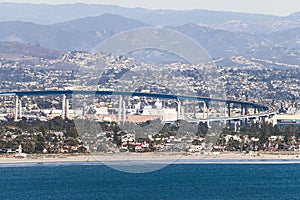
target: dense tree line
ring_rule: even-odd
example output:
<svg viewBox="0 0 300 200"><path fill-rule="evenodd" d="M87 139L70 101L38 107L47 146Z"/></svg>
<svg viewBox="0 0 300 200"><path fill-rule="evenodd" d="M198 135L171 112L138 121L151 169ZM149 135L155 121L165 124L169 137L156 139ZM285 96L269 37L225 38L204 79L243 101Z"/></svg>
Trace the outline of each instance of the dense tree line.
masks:
<svg viewBox="0 0 300 200"><path fill-rule="evenodd" d="M252 122L246 126L242 126L237 132L232 128L228 127L224 129L222 134L219 139L218 144L225 145L225 139L226 135L235 135L239 136L242 140L240 141L232 139L226 144L227 151L228 150L269 150L276 146L278 149L285 150L289 150L287 149L294 145L299 145L300 137L300 127L295 126L291 125L285 126L274 126L270 123L264 122L258 123L260 122L254 123ZM274 140L270 140L271 136L276 136ZM254 141L250 141L248 140L255 137ZM248 138L247 142L245 138Z"/></svg>
<svg viewBox="0 0 300 200"><path fill-rule="evenodd" d="M75 125L74 120L64 120L60 117L56 117L51 120L44 122L38 120L32 121L27 121L23 120L16 122L12 120L5 122L0 122L0 149L7 148L12 148L17 149L21 143L24 152L29 153L42 153L46 148L48 153L57 153L59 147L63 146L74 147L78 147L76 152L85 152L86 150L81 141L78 132L86 132L93 135L97 135L100 131L105 132L107 138L112 138L112 142L117 146L121 146L121 139L123 135L128 134L115 122L110 123L106 122L95 122L87 120L82 120ZM224 128L222 133L216 143L225 146L227 150L265 150L272 145L276 144L282 146L283 150L287 144L288 145L299 141L300 137L300 128L295 126L284 126L280 127L267 122L257 123L252 122L246 126L241 126L237 132L233 127L228 127ZM202 123L192 125L184 124L184 121L178 121L171 124L166 124L152 137L156 138L167 138L167 137L185 134L189 131L193 131L194 136L206 137L209 129L206 123ZM225 137L229 135L238 135L242 141L231 139L225 143ZM270 136L280 136L284 140L276 141L270 141ZM149 126L150 121L139 124L141 132L145 126ZM156 125L162 123L159 121L153 123L151 133L157 128ZM136 137L136 141L141 142L147 140L147 137L142 138ZM249 142L249 138L255 138L259 139L255 142ZM197 146L201 143L198 139L192 143ZM150 148L154 145L150 140ZM62 135L56 133L61 131ZM130 128L130 123L126 125ZM186 129L180 128L182 125ZM73 152L70 148L68 152ZM245 138L248 138L247 142Z"/></svg>

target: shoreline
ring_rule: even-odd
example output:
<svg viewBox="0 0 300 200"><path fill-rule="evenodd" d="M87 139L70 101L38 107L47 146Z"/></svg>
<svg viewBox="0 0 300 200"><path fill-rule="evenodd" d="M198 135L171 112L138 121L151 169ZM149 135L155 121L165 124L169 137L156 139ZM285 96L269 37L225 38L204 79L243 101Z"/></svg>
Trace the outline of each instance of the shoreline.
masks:
<svg viewBox="0 0 300 200"><path fill-rule="evenodd" d="M20 158L12 156L0 156L0 164L32 164L55 163L103 163L103 164L111 162L134 162L138 163L141 162L145 162L149 163L153 162L153 164L163 162L171 164L182 163L216 163L225 162L232 163L259 162L289 162L300 163L300 152L257 152L254 154L244 154L240 153L230 152L199 154L170 153L162 152L157 153L112 153L90 154L91 155L83 154L76 155L72 154L40 154L38 155L34 154L30 154L24 158Z"/></svg>

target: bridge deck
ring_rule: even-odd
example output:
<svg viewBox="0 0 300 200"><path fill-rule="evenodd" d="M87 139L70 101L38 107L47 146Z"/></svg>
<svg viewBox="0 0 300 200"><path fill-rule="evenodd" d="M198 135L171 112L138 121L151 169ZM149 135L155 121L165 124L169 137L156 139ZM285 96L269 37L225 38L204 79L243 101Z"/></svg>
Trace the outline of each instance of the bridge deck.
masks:
<svg viewBox="0 0 300 200"><path fill-rule="evenodd" d="M195 96L185 96L181 95L163 94L150 93L134 92L122 92L106 91L102 91L80 90L45 90L43 91L28 91L8 92L4 92L0 93L0 96L16 96L20 97L27 96L38 96L61 95L74 95L79 94L83 95L100 96L134 96L139 97L160 98L164 99L185 100L195 101L214 102L218 102L237 104L248 107L260 109L264 110L268 110L268 107L259 104L247 102L238 101L225 99L221 99L205 97Z"/></svg>

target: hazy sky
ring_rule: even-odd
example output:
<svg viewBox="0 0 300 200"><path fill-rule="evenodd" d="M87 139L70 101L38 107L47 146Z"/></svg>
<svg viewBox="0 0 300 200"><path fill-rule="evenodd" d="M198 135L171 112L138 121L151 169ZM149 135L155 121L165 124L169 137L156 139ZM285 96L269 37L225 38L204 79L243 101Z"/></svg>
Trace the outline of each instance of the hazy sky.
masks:
<svg viewBox="0 0 300 200"><path fill-rule="evenodd" d="M258 13L280 15L288 15L292 13L300 10L300 0L16 0L10 1L4 0L0 0L0 2L18 2L22 3L26 2L31 3L46 3L50 4L73 3L79 2L86 3L108 4L117 5L127 7L142 7L152 9L175 9L179 10L186 9L193 9L200 8L198 9L221 10L232 11L254 13Z"/></svg>

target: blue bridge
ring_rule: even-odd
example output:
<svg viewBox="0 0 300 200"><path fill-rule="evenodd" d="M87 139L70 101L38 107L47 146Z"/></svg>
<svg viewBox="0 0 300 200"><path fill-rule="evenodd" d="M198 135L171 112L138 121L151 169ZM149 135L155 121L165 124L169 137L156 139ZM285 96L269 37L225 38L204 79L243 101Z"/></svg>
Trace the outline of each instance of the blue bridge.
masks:
<svg viewBox="0 0 300 200"><path fill-rule="evenodd" d="M168 99L179 100L199 101L208 102L221 102L229 104L238 104L242 106L260 109L264 111L268 110L268 107L259 104L248 102L239 101L231 100L225 99L227 100L206 97L192 96L184 96L168 94L145 93L139 92L123 92L105 91L101 91L81 90L45 90L41 91L30 91L8 92L4 92L0 93L0 96L16 96L20 97L29 96L38 96L61 95L72 95L79 94L84 95L107 96L114 96L112 95L121 96L143 97L154 98Z"/></svg>
<svg viewBox="0 0 300 200"><path fill-rule="evenodd" d="M208 122L209 121L221 121L219 120L227 121L250 120L252 119L263 118L275 115L277 111L272 111L266 106L255 103L239 101L226 99L220 99L207 97L195 96L190 96L167 94L146 93L140 92L129 92L93 90L42 90L40 91L27 91L5 92L1 92L0 97L10 96L14 96L18 99L25 96L52 96L65 95L69 96L76 95L106 96L117 96L140 97L166 99L183 101L187 100L188 101L199 101L204 102L207 104L211 102L218 102L226 104L227 106L229 116L225 118L215 119L198 120L197 122L204 121ZM241 106L241 116L230 117L231 104L233 104ZM254 108L254 115L248 115L247 108ZM18 102L16 100L16 111ZM15 115L17 116L17 110Z"/></svg>

